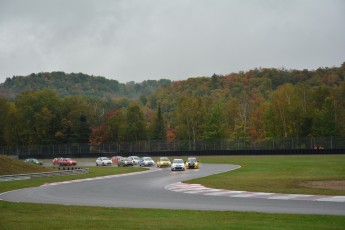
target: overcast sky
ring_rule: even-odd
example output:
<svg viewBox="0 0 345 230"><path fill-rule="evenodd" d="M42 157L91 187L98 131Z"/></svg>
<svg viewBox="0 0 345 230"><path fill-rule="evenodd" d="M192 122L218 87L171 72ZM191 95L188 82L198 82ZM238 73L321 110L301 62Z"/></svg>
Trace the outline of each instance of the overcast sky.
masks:
<svg viewBox="0 0 345 230"><path fill-rule="evenodd" d="M319 67L340 66L345 60L345 0L29 0L0 0L0 84L8 77L42 72L63 71L67 73L78 72L115 79L122 83L131 81L140 82L144 80L165 78L173 80L182 80L191 77L210 76L214 73L223 74L247 70L257 67L270 67L292 69L315 69Z"/></svg>

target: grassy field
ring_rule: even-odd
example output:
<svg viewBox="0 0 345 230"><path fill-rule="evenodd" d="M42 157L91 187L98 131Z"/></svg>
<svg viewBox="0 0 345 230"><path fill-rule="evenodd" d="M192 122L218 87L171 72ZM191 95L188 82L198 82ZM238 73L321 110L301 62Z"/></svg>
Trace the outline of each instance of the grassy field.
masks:
<svg viewBox="0 0 345 230"><path fill-rule="evenodd" d="M81 174L75 175L54 177L44 178L38 178L27 180L12 181L4 182L0 182L0 193L12 190L30 187L40 186L46 183L58 182L62 181L80 179L95 177L128 173L142 171L148 169L137 167L103 167L89 166L89 173L85 174ZM56 171L59 169L56 167L52 167L40 166L24 162L20 160L14 159L1 155L0 156L0 175L13 174L20 174L42 172ZM94 161L94 159L88 159L87 162ZM46 160L46 162L51 162L51 160ZM79 160L83 162L83 159Z"/></svg>
<svg viewBox="0 0 345 230"><path fill-rule="evenodd" d="M219 156L211 157L200 157L199 160L204 163L220 163L241 165L241 168L228 172L188 181L188 183L194 183L201 184L207 187L256 192L270 192L279 193L329 195L345 195L345 155L332 155L328 156L322 155L314 155L310 156L241 156L223 157ZM313 181L318 181L325 184L324 188L305 187L305 183ZM334 190L329 184L330 181L335 181L342 182L343 186L339 186Z"/></svg>
<svg viewBox="0 0 345 230"><path fill-rule="evenodd" d="M26 163L21 160L19 160L2 155L0 155L0 175L22 174L28 173L45 172L53 171L54 170L50 167L45 167L28 163Z"/></svg>
<svg viewBox="0 0 345 230"><path fill-rule="evenodd" d="M0 201L0 229L125 229L250 229L344 229L345 223L345 216L273 214L248 212L231 212L143 209L91 207L39 204L15 203ZM274 186L275 191L293 191L285 189L293 188L298 189L300 182L306 180L344 180L344 156L276 156L254 157L248 156L246 157L202 157L198 159L204 163L226 163L242 165L241 169L191 181L195 183L202 183L206 186L215 187L225 187L250 191L261 191L265 188L270 189ZM45 183L120 173L124 173L133 170L141 170L139 168L96 167L90 167L90 174L51 178L35 179L24 181L0 182L0 192L26 187L37 186ZM293 178L293 183L289 184L290 178ZM285 184L278 186L274 183ZM327 193L337 192L328 190Z"/></svg>
<svg viewBox="0 0 345 230"><path fill-rule="evenodd" d="M62 181L80 179L95 177L128 173L146 170L148 170L144 168L134 167L100 167L93 166L89 167L89 173L85 174L72 175L68 176L64 176L44 178L38 178L27 180L0 182L0 193L8 191L22 188L33 187L42 185L46 183L58 182Z"/></svg>
<svg viewBox="0 0 345 230"><path fill-rule="evenodd" d="M55 229L59 230L64 229L167 229L271 229L289 229L293 230L318 229L344 229L345 223L345 218L337 216L301 215L279 214L270 214L247 212L224 212L175 210L141 209L115 208L93 207L67 206L60 205L12 203L2 201L0 204L0 229L13 229L38 230Z"/></svg>

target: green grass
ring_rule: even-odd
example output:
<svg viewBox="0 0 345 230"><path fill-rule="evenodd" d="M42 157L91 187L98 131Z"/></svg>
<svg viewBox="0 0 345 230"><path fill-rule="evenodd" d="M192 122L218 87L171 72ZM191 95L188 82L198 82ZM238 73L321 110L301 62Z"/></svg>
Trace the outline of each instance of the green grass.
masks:
<svg viewBox="0 0 345 230"><path fill-rule="evenodd" d="M170 210L90 207L44 204L16 203L0 201L0 229L88 229L294 229L344 229L345 223L345 216L284 214L275 214L248 212ZM345 156L291 156L231 157L200 157L199 160L204 163L225 163L242 165L241 169L194 180L193 183L200 183L210 187L222 187L252 191L261 191L265 189L279 191L300 191L297 185L303 180L344 180L344 166ZM123 173L141 170L140 168L90 167L90 173L79 175L8 182L0 182L0 192L27 187L38 186L45 183ZM337 191L326 191L330 193Z"/></svg>
<svg viewBox="0 0 345 230"><path fill-rule="evenodd" d="M63 176L43 178L38 178L27 180L0 182L0 193L12 190L30 187L40 186L46 183L58 182L62 181L89 178L110 175L122 174L147 170L148 169L136 167L103 167L89 166L89 173L85 174L72 175L68 176ZM48 167L40 166L28 163L2 155L0 155L0 175L13 174L20 174L42 172L57 171L59 167ZM95 159L87 159L87 162L91 161L95 161ZM51 162L50 158L49 160L42 160L46 162ZM84 161L84 159L80 159L80 161Z"/></svg>
<svg viewBox="0 0 345 230"><path fill-rule="evenodd" d="M141 209L115 208L89 207L72 206L41 204L28 204L4 202L0 202L0 229L31 229L35 230L46 229L55 229L59 230L64 229L290 229L294 230L315 229L344 229L345 223L345 218L337 216L301 215L283 214L269 214L249 212L224 212L175 210Z"/></svg>
<svg viewBox="0 0 345 230"><path fill-rule="evenodd" d="M30 187L40 186L46 183L58 182L62 181L71 180L81 179L95 177L120 174L127 173L142 171L148 169L136 167L100 167L92 166L86 168L89 168L89 173L76 175L64 176L44 178L38 178L27 180L14 181L0 182L0 193L12 190Z"/></svg>
<svg viewBox="0 0 345 230"><path fill-rule="evenodd" d="M306 181L345 181L345 155L313 155L311 156L232 156L222 157L218 156L212 157L200 157L199 160L204 163L220 163L241 165L241 168L228 172L188 181L187 183L194 183L201 184L207 187L215 188L219 188L231 190L240 190L256 192L271 192L280 193L303 194L334 195L345 195L345 190L340 190L325 188L311 188L301 185Z"/></svg>
<svg viewBox="0 0 345 230"><path fill-rule="evenodd" d="M49 167L39 166L41 165L36 165L12 158L2 155L0 155L0 175L5 175L20 174L31 173L46 172L53 171L53 169Z"/></svg>

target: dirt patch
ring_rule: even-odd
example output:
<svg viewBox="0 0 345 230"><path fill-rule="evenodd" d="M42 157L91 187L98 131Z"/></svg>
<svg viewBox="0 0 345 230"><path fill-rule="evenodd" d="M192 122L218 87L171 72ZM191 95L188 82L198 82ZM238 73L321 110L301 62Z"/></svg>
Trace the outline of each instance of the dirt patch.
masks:
<svg viewBox="0 0 345 230"><path fill-rule="evenodd" d="M341 190L345 190L345 180L340 180L342 181L307 181L302 183L301 185L306 187L317 188L330 189Z"/></svg>

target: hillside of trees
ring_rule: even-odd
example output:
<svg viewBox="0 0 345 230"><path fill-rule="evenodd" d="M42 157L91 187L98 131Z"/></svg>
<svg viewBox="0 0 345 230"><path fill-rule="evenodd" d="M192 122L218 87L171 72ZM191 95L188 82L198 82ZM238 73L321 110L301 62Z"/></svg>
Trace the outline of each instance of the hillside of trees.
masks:
<svg viewBox="0 0 345 230"><path fill-rule="evenodd" d="M207 143L217 143L222 140L245 140L254 145L271 138L308 137L345 137L345 62L340 67L322 68L315 70L293 70L261 68L227 75L214 75L210 77L198 77L176 82L172 82L149 93L137 94L137 99L128 98L125 103L112 95L108 98L97 98L84 95L61 96L58 91L51 89L44 89L19 93L14 100L4 97L0 97L0 120L0 145L27 145L77 143L90 143L95 144L137 142L147 140L159 140L171 143L177 140L184 140L190 150L200 141Z"/></svg>
<svg viewBox="0 0 345 230"><path fill-rule="evenodd" d="M5 82L0 85L0 94L4 97L14 99L19 94L28 91L38 90L48 88L55 90L61 97L77 95L82 95L99 98L120 98L125 97L134 99L143 94L148 94L161 87L171 84L171 81L166 79L157 80L149 80L138 83L132 81L127 83L120 83L115 80L111 80L98 76L92 76L81 73L72 73L68 74L63 72L53 72L49 73L44 73L32 74L28 76L15 76L11 78L7 78Z"/></svg>

